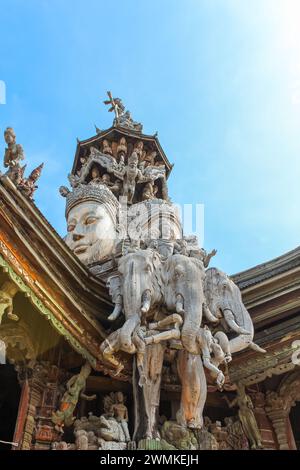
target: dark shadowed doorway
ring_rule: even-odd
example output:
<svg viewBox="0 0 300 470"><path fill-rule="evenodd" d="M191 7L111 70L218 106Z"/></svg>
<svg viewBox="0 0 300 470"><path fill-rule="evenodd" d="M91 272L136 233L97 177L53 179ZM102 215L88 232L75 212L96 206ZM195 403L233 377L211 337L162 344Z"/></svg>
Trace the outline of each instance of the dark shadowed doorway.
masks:
<svg viewBox="0 0 300 470"><path fill-rule="evenodd" d="M17 374L12 365L8 364L4 365L0 364L0 441L7 441L11 442L13 439L17 416L20 397L20 387L17 378ZM0 443L0 450L9 450L12 446Z"/></svg>

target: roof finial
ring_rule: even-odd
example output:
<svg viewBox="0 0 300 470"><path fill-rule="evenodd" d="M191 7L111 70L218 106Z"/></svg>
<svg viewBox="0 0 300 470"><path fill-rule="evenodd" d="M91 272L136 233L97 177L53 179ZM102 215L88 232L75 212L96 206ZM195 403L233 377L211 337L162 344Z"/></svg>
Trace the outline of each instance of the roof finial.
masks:
<svg viewBox="0 0 300 470"><path fill-rule="evenodd" d="M125 108L120 98L113 98L112 93L109 91L107 91L107 94L109 98L109 100L105 100L104 103L105 105L109 105L111 106L108 111L110 112L114 111L116 120L118 121L121 115L125 112Z"/></svg>
<svg viewBox="0 0 300 470"><path fill-rule="evenodd" d="M129 111L125 109L125 107L122 102L121 98L113 98L112 94L109 90L107 93L109 99L104 101L104 105L110 105L109 112L115 112L115 118L112 124L116 127L121 127L133 130L137 132L142 132L142 124L134 121L131 116Z"/></svg>

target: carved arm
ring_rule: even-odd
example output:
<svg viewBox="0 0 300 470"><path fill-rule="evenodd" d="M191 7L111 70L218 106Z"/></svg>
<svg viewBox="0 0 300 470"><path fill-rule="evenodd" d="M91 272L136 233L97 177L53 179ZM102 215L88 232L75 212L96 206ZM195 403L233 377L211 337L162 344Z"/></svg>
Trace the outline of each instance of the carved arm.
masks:
<svg viewBox="0 0 300 470"><path fill-rule="evenodd" d="M90 395L86 395L86 394L82 392L80 395L81 398L87 401L91 401L97 398L97 395L96 394Z"/></svg>

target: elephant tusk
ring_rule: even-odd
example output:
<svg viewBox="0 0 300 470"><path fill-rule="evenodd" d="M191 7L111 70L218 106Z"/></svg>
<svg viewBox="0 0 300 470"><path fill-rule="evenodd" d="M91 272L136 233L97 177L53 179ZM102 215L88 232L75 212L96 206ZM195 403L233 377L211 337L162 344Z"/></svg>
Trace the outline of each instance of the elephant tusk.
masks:
<svg viewBox="0 0 300 470"><path fill-rule="evenodd" d="M113 321L117 319L120 315L122 311L122 297L123 296L119 295L115 304L115 306L113 312L109 315L108 319L109 321Z"/></svg>
<svg viewBox="0 0 300 470"><path fill-rule="evenodd" d="M142 302L141 311L142 313L146 313L149 311L151 304L151 291L148 289L144 291L142 295Z"/></svg>
<svg viewBox="0 0 300 470"><path fill-rule="evenodd" d="M266 350L257 345L256 343L252 342L251 342L249 346L252 350L262 353L266 353Z"/></svg>
<svg viewBox="0 0 300 470"><path fill-rule="evenodd" d="M176 308L176 312L179 314L183 314L184 312L184 299L182 295L181 294L177 294L176 296L176 300L175 304Z"/></svg>
<svg viewBox="0 0 300 470"><path fill-rule="evenodd" d="M204 302L203 307L203 312L208 321L215 323L219 321L219 319L211 313L211 312L207 305Z"/></svg>
<svg viewBox="0 0 300 470"><path fill-rule="evenodd" d="M231 310L229 309L224 309L223 314L224 314L224 318L228 326L235 332L239 334L250 335L251 335L251 332L248 331L238 325L234 319L234 316Z"/></svg>

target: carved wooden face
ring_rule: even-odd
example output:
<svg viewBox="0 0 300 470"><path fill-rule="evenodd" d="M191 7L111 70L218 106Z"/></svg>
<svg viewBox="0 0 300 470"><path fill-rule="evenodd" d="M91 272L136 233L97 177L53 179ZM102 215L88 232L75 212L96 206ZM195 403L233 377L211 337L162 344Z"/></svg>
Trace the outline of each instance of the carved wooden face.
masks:
<svg viewBox="0 0 300 470"><path fill-rule="evenodd" d="M5 142L8 144L12 144L15 143L15 139L16 139L15 135L12 129L7 129L4 133Z"/></svg>
<svg viewBox="0 0 300 470"><path fill-rule="evenodd" d="M96 261L100 261L112 254L116 238L116 230L114 222L105 206L93 201L87 201L77 205L70 210L67 220L68 228L68 233L65 239L66 243L84 264L89 264Z"/></svg>

